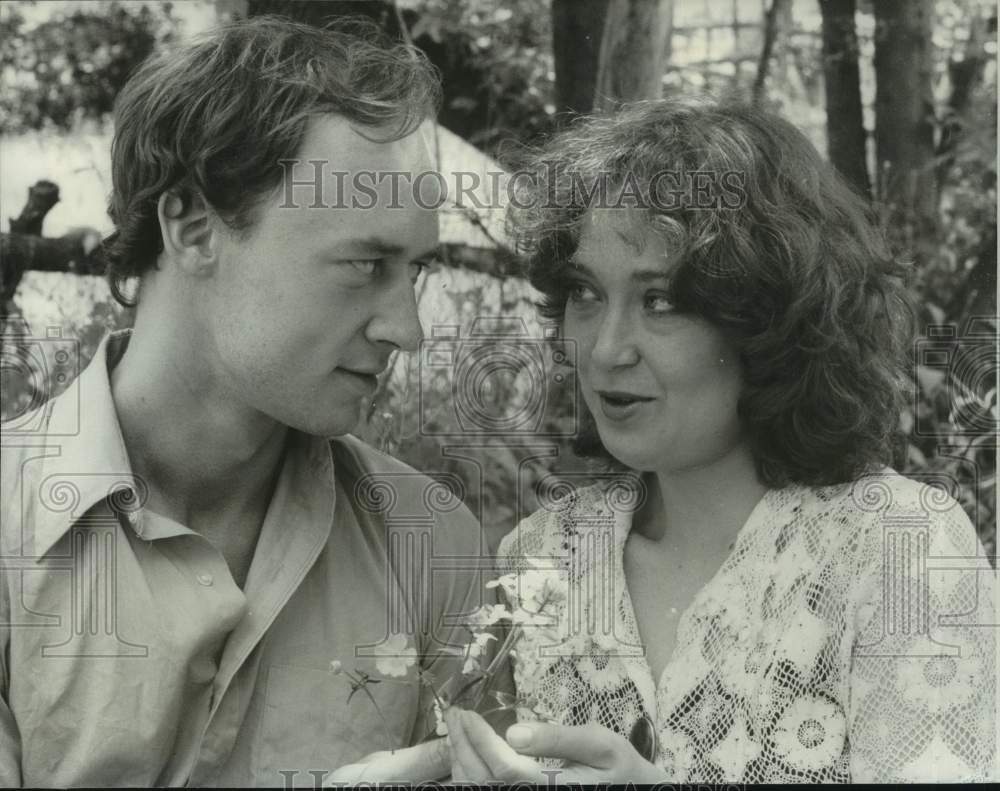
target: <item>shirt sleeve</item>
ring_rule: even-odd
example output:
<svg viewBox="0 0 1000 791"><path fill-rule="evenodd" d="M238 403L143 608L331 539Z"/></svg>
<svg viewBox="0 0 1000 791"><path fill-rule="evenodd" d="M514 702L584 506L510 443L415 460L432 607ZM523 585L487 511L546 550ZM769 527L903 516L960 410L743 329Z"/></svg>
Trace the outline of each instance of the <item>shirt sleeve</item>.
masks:
<svg viewBox="0 0 1000 791"><path fill-rule="evenodd" d="M21 786L21 776L20 772L21 752L19 731L9 706L9 673L8 666L9 636L10 610L6 580L0 577L0 787L10 788Z"/></svg>
<svg viewBox="0 0 1000 791"><path fill-rule="evenodd" d="M996 777L997 634L995 575L963 509L954 500L948 508L892 521L886 516L873 536L863 594L856 605L856 628L849 679L849 734L852 782L909 782L984 781Z"/></svg>

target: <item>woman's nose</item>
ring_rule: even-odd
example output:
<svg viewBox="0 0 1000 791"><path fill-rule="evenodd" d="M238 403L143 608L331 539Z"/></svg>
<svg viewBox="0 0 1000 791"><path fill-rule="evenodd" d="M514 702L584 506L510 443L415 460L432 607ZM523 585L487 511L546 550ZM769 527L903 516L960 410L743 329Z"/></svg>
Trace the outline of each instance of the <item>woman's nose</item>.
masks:
<svg viewBox="0 0 1000 791"><path fill-rule="evenodd" d="M593 363L605 369L612 369L634 365L640 357L633 338L632 323L624 313L619 311L608 311L604 316L598 329L591 355Z"/></svg>

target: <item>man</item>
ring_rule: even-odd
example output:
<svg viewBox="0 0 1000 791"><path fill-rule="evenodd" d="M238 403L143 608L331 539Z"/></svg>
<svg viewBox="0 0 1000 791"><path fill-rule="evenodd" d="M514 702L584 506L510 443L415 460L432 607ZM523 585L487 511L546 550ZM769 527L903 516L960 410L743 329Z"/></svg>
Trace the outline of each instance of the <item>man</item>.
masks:
<svg viewBox="0 0 1000 791"><path fill-rule="evenodd" d="M203 40L145 63L124 89L116 106L111 208L117 231L108 248L110 276L119 297L126 279L139 278L134 330L106 338L73 389L53 403L44 426L31 436L5 434L2 473L3 516L0 600L0 785L303 785L356 780L430 780L448 773L443 739L420 744L434 726L428 690L415 682L419 667L445 679L455 659L440 649L460 641L457 615L479 607L481 535L472 514L428 479L349 437L394 349L414 350L421 337L413 289L422 257L437 245L436 215L388 180L359 196L349 194L357 173L420 172L431 166L419 124L432 110L439 91L430 68L412 50L272 18L259 18L219 30ZM373 675L385 661L409 683L372 682L348 704L349 682L329 671L332 662ZM448 555L454 572L430 575L427 555Z"/></svg>

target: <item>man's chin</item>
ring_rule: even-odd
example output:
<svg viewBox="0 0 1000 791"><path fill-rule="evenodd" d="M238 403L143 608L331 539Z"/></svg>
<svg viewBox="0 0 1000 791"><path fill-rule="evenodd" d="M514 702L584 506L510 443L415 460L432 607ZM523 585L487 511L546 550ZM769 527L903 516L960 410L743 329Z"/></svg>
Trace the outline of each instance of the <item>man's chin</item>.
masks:
<svg viewBox="0 0 1000 791"><path fill-rule="evenodd" d="M362 424L361 406L359 406L352 415L349 409L341 408L332 413L306 415L291 419L286 424L291 428L305 434L323 438L331 438L341 436L355 432Z"/></svg>

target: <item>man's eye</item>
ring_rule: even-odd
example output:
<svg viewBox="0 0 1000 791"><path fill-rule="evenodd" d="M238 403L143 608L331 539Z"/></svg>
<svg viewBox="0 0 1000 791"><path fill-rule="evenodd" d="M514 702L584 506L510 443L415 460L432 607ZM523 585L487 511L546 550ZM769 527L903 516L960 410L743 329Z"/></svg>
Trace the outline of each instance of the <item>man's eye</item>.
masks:
<svg viewBox="0 0 1000 791"><path fill-rule="evenodd" d="M378 268L381 263L381 259L356 259L345 262L362 274L369 276L375 274Z"/></svg>
<svg viewBox="0 0 1000 791"><path fill-rule="evenodd" d="M422 273L424 273L430 266L429 262L420 260L409 263L409 273L411 281L416 283Z"/></svg>
<svg viewBox="0 0 1000 791"><path fill-rule="evenodd" d="M660 314L666 314L673 311L674 307L667 296L661 293L648 294L645 298L645 305L646 309L653 313Z"/></svg>

